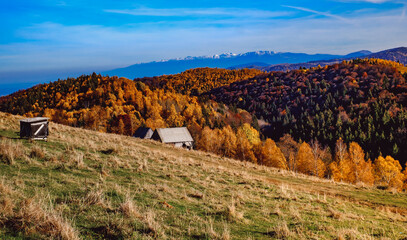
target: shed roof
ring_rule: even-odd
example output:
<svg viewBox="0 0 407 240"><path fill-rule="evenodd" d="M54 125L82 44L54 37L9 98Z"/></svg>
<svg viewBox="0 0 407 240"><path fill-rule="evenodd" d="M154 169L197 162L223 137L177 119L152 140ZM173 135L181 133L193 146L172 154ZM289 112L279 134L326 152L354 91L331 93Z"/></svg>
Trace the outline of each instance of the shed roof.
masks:
<svg viewBox="0 0 407 240"><path fill-rule="evenodd" d="M37 122L48 121L49 118L43 117L36 117L32 118L29 118L21 120L19 121L22 122L33 123Z"/></svg>
<svg viewBox="0 0 407 240"><path fill-rule="evenodd" d="M178 127L176 128L160 128L156 129L156 131L160 137L161 141L164 143L171 143L188 142L192 142L194 141L190 133L186 127Z"/></svg>
<svg viewBox="0 0 407 240"><path fill-rule="evenodd" d="M152 129L151 128L139 127L134 134L134 137L145 139L150 139L152 137L153 133Z"/></svg>

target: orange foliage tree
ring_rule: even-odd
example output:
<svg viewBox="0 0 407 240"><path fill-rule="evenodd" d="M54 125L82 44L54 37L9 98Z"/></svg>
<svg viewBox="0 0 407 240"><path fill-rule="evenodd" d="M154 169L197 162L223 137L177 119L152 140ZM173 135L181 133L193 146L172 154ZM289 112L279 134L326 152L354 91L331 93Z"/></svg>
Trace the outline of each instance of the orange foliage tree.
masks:
<svg viewBox="0 0 407 240"><path fill-rule="evenodd" d="M300 145L297 155L296 159L298 167L298 171L302 173L315 176L322 177L324 176L326 167L325 166L324 162L320 159L314 160L314 155L312 149L308 143L304 142ZM317 164L313 164L316 160Z"/></svg>
<svg viewBox="0 0 407 240"><path fill-rule="evenodd" d="M405 168L403 172L404 176L403 181L403 189L406 190L407 190L407 162Z"/></svg>
<svg viewBox="0 0 407 240"><path fill-rule="evenodd" d="M283 154L276 144L273 140L268 138L265 142L258 144L256 148L256 156L258 160L258 163L264 165L282 169L288 169L287 163L285 158Z"/></svg>
<svg viewBox="0 0 407 240"><path fill-rule="evenodd" d="M297 170L297 164L296 160L295 155L298 151L299 144L288 134L285 134L279 141L279 147L282 152L284 155L287 161L287 166L290 171L292 171L296 172Z"/></svg>

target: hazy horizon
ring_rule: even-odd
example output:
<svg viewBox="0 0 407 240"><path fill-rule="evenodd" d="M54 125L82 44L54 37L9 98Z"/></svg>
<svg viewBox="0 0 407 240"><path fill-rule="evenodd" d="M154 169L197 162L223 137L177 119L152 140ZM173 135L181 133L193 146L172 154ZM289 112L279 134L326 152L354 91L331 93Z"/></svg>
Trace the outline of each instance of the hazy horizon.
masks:
<svg viewBox="0 0 407 240"><path fill-rule="evenodd" d="M248 53L249 52L223 52L217 54L211 55L189 56L185 56L180 58L164 59L158 59L148 62L139 62L126 65L117 66L113 67L88 68L66 69L58 69L44 70L40 69L36 70L21 71L1 72L0 70L0 97L5 96L14 92L32 87L36 85L41 84L53 82L59 79L63 80L69 78L75 78L81 75L88 75L94 72L103 75L110 70L126 67L136 64L141 64L146 63L166 61L175 60L181 60L186 59L190 57L214 57L215 55L228 54L236 54L236 55ZM288 53L286 52L281 52L270 50L258 50L261 51L268 51L278 53ZM335 54L328 52L329 53L318 52L313 54L329 54L333 55ZM367 49L361 49L357 51L370 51ZM354 52L349 52L342 55L350 54ZM145 77L143 76L133 76L136 77ZM301 52L307 54L312 54L305 52Z"/></svg>

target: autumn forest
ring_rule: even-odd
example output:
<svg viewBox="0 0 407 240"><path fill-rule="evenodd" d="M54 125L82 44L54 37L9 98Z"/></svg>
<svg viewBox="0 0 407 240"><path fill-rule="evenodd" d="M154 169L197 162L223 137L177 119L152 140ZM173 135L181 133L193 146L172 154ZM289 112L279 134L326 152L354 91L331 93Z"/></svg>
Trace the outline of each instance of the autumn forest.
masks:
<svg viewBox="0 0 407 240"><path fill-rule="evenodd" d="M58 123L105 132L132 135L138 127L161 128L187 126L195 140L197 149L224 156L319 177L356 184L361 183L399 190L407 189L407 171L405 167L407 156L407 75L405 66L396 62L374 59L356 59L329 66L269 73L253 69L232 70L205 68L192 69L179 74L132 80L95 74L62 80L40 85L0 98L0 111L32 117L45 116Z"/></svg>

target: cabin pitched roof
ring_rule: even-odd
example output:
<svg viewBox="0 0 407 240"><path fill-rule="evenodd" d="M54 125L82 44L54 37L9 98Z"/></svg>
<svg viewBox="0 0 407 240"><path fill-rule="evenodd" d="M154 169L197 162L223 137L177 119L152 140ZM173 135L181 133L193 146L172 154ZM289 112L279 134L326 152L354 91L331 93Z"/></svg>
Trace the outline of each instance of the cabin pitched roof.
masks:
<svg viewBox="0 0 407 240"><path fill-rule="evenodd" d="M158 136L163 143L173 143L188 142L192 142L194 141L190 133L186 127L178 127L176 128L160 128L156 129L154 135L158 135Z"/></svg>
<svg viewBox="0 0 407 240"><path fill-rule="evenodd" d="M153 131L151 128L141 127L139 127L136 131L133 136L138 138L147 139L151 139L152 136L154 132Z"/></svg>
<svg viewBox="0 0 407 240"><path fill-rule="evenodd" d="M32 118L29 118L20 120L20 122L28 123L32 123L41 122L48 121L49 118L43 117L36 117Z"/></svg>

